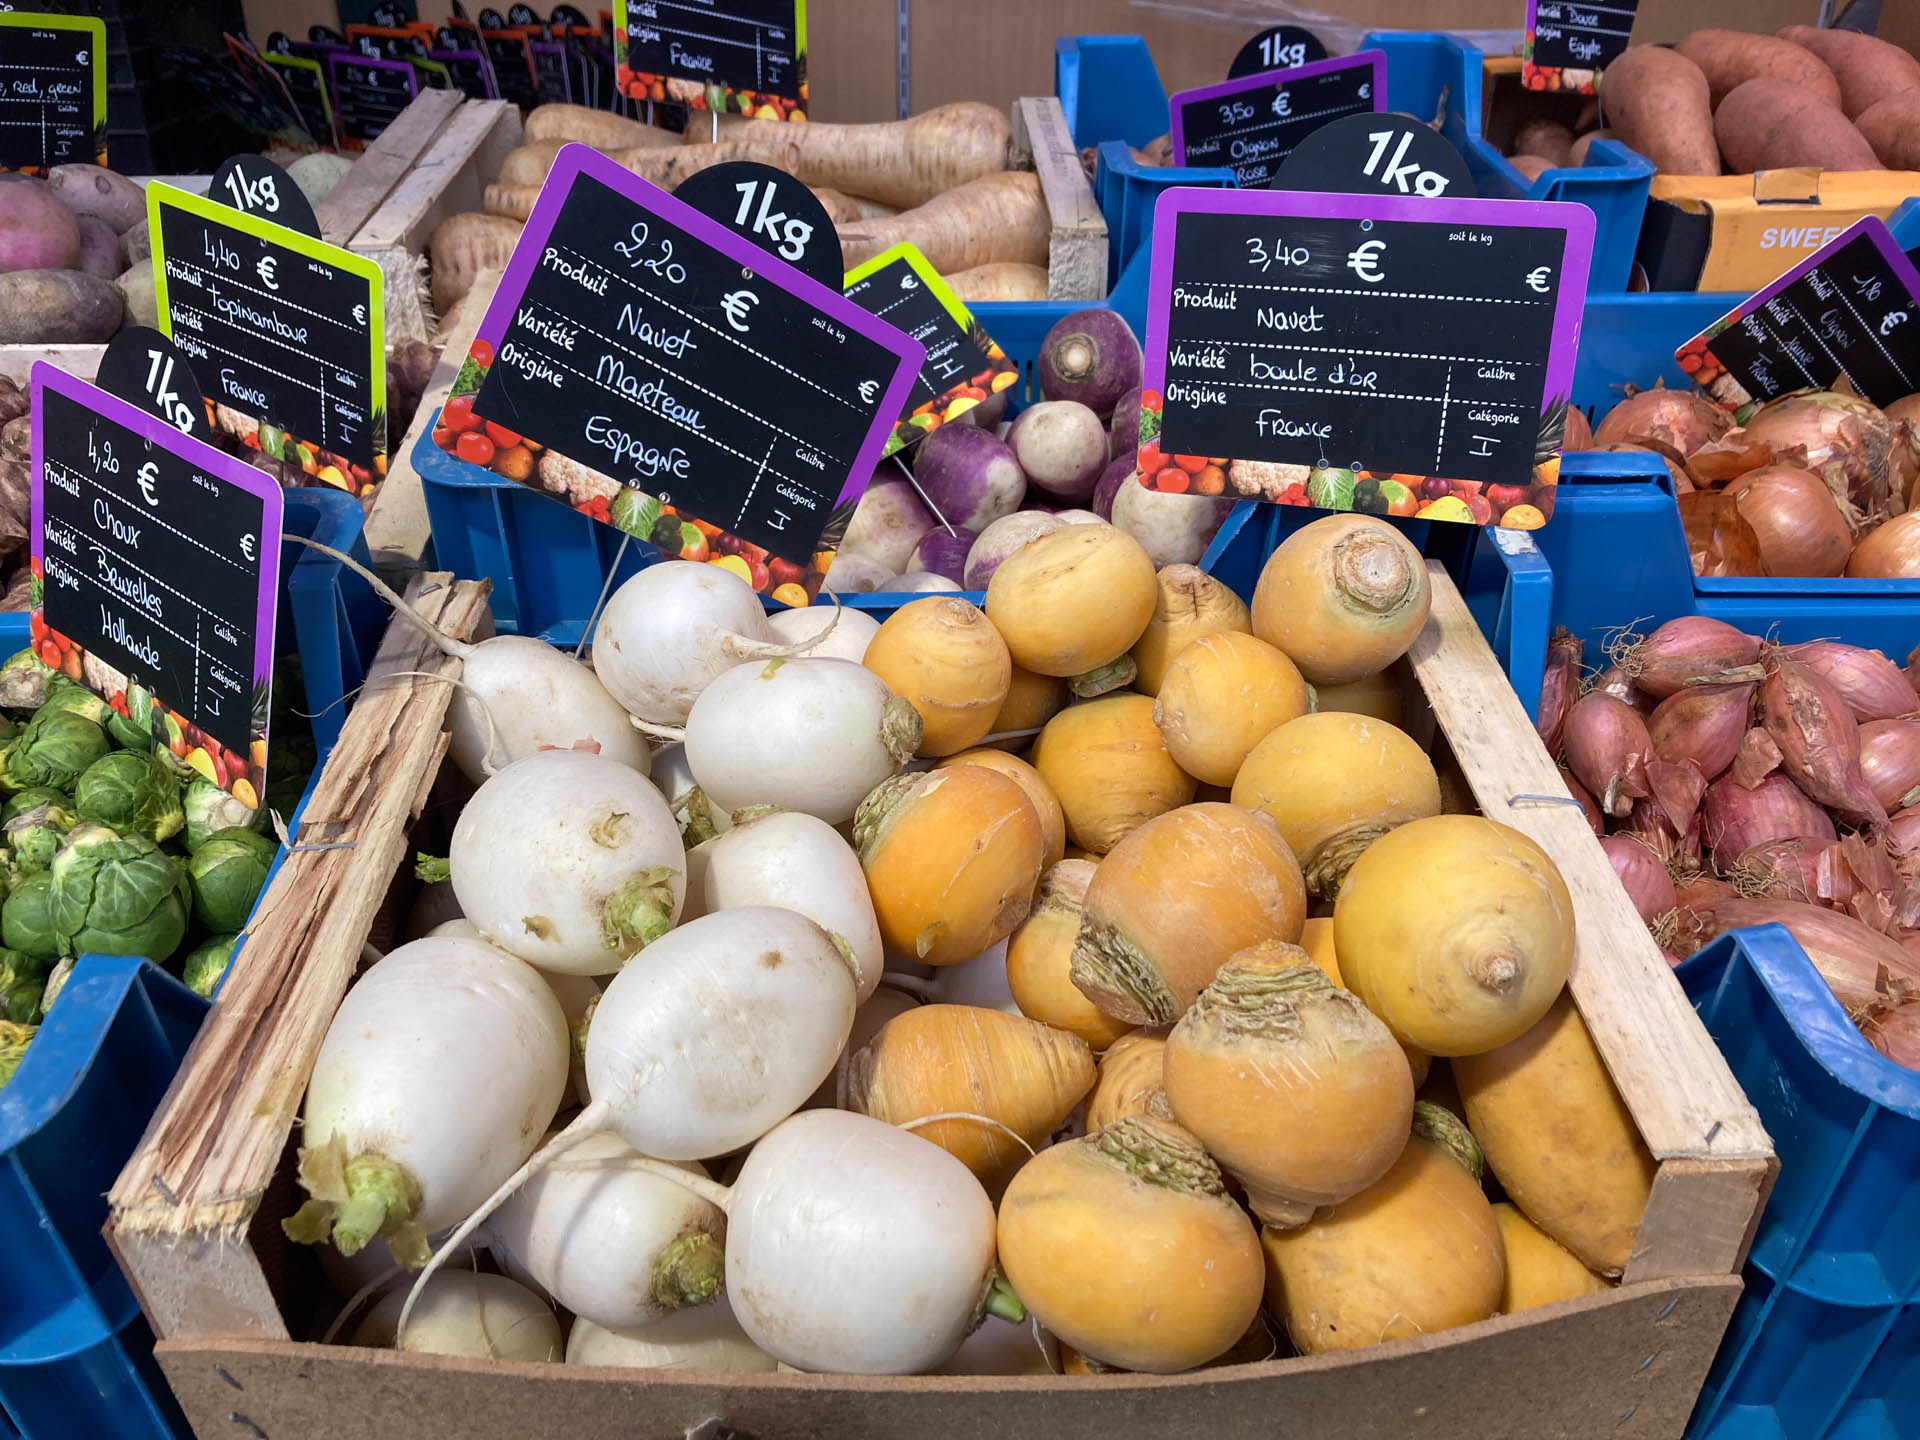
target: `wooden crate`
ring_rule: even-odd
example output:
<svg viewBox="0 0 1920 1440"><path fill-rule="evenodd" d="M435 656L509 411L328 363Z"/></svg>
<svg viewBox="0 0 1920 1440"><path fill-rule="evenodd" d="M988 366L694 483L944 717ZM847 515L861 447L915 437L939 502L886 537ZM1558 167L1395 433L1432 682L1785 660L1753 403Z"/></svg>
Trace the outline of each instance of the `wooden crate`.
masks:
<svg viewBox="0 0 1920 1440"><path fill-rule="evenodd" d="M1018 99L1012 110L1012 143L1016 162L1036 170L1050 215L1048 299L1104 300L1108 292L1108 229L1075 146L1057 97Z"/></svg>
<svg viewBox="0 0 1920 1440"><path fill-rule="evenodd" d="M481 1440L560 1432L678 1437L716 1418L742 1435L873 1440L931 1429L966 1434L1042 1432L1066 1440L1187 1433L1309 1437L1667 1437L1680 1435L1741 1288L1737 1273L1776 1165L1767 1135L1691 1010L1577 810L1527 799L1567 793L1460 596L1436 565L1433 615L1410 657L1417 692L1409 727L1442 737L1487 813L1532 835L1558 861L1576 903L1579 940L1573 994L1660 1168L1625 1283L1602 1294L1367 1350L1162 1377L978 1378L720 1375L488 1364L295 1342L286 1317L301 1311L276 1223L295 1205L286 1152L313 1055L353 971L366 921L404 849L398 829L426 792L448 686L374 683L351 717L299 838L341 836L356 848L298 856L263 903L263 919L141 1145L114 1187L108 1235L158 1336L157 1357L200 1436L295 1435L321 1440L382 1431L406 1440ZM453 667L399 626L382 651L379 672ZM468 624L481 604L474 586L428 595Z"/></svg>

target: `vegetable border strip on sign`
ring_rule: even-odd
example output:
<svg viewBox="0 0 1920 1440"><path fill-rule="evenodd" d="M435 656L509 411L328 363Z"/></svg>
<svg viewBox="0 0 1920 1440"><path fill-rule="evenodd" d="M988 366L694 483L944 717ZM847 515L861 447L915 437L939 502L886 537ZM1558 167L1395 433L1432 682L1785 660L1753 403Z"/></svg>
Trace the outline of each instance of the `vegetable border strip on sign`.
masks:
<svg viewBox="0 0 1920 1440"><path fill-rule="evenodd" d="M1528 529L1550 517L1595 225L1590 210L1564 203L1170 189L1157 202L1153 235L1140 458L1141 482L1150 488Z"/></svg>
<svg viewBox="0 0 1920 1440"><path fill-rule="evenodd" d="M535 488L661 548L669 557L716 561L782 603L806 604L816 591L925 356L918 343L759 247L582 144L560 149L444 409L434 439L458 457Z"/></svg>
<svg viewBox="0 0 1920 1440"><path fill-rule="evenodd" d="M916 246L905 242L887 249L846 274L845 294L863 309L909 334L925 348L927 358L915 378L904 412L885 445L888 455L1010 389L1019 378L1015 365L984 330Z"/></svg>
<svg viewBox="0 0 1920 1440"><path fill-rule="evenodd" d="M1628 48L1639 0L1608 0L1604 3L1577 3L1573 0L1528 0L1523 48L1522 83L1525 89L1590 93L1599 88L1601 71Z"/></svg>
<svg viewBox="0 0 1920 1440"><path fill-rule="evenodd" d="M155 181L146 187L160 328L190 357L214 407L214 427L351 494L366 494L385 472L386 411L382 275L375 261L201 196Z"/></svg>
<svg viewBox="0 0 1920 1440"><path fill-rule="evenodd" d="M620 93L633 100L673 101L693 107L779 120L808 118L806 0L729 0L721 5L690 0L615 0L615 55Z"/></svg>
<svg viewBox="0 0 1920 1440"><path fill-rule="evenodd" d="M1385 58L1381 51L1363 51L1351 56L1328 59L1287 70L1271 71L1175 94L1170 101L1171 141L1176 166L1231 166L1240 188L1255 188L1267 184L1274 170L1307 136L1324 124L1352 114L1378 112L1384 104Z"/></svg>
<svg viewBox="0 0 1920 1440"><path fill-rule="evenodd" d="M254 809L265 792L268 720L284 498L273 478L43 361L32 368L31 632L36 653L109 702L117 714L193 769Z"/></svg>
<svg viewBox="0 0 1920 1440"><path fill-rule="evenodd" d="M33 13L0 13L0 169L40 173L60 163L106 163L105 21L94 17Z"/></svg>
<svg viewBox="0 0 1920 1440"><path fill-rule="evenodd" d="M1859 394L1881 408L1920 390L1920 274L1879 218L1869 215L1690 340L1676 352L1676 361L1709 397L1731 411L1802 388L1830 389L1843 375Z"/></svg>

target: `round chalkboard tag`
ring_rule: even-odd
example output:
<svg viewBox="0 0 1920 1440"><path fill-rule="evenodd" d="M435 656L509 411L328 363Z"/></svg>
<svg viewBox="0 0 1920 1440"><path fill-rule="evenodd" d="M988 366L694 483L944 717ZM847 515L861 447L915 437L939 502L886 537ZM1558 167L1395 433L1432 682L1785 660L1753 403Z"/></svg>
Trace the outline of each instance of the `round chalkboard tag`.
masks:
<svg viewBox="0 0 1920 1440"><path fill-rule="evenodd" d="M210 444L214 442L204 396L187 356L157 329L134 325L121 331L105 348L95 384L148 414L155 415L182 433Z"/></svg>
<svg viewBox="0 0 1920 1440"><path fill-rule="evenodd" d="M1245 44L1236 55L1228 71L1229 80L1274 70L1293 68L1326 58L1330 55L1324 44L1308 30L1294 25L1280 25L1266 29Z"/></svg>
<svg viewBox="0 0 1920 1440"><path fill-rule="evenodd" d="M578 9L570 5L559 5L551 13L548 24L558 36L571 29L585 29L592 28L585 15Z"/></svg>
<svg viewBox="0 0 1920 1440"><path fill-rule="evenodd" d="M285 32L276 30L270 33L265 49L267 53L273 54L290 55L292 51L292 42L290 38Z"/></svg>
<svg viewBox="0 0 1920 1440"><path fill-rule="evenodd" d="M308 42L318 44L345 44L344 36L339 32L323 24L315 24L309 26L307 34Z"/></svg>
<svg viewBox="0 0 1920 1440"><path fill-rule="evenodd" d="M807 186L781 170L759 163L742 161L723 163L695 173L679 184L673 195L837 292L844 287L843 257L837 232L823 205Z"/></svg>
<svg viewBox="0 0 1920 1440"><path fill-rule="evenodd" d="M488 7L481 10L478 15L477 24L481 30L500 30L506 28L506 20L498 10Z"/></svg>
<svg viewBox="0 0 1920 1440"><path fill-rule="evenodd" d="M214 172L208 193L210 197L239 211L294 229L317 240L322 236L313 207L295 181L279 166L261 155L241 153L231 157Z"/></svg>
<svg viewBox="0 0 1920 1440"><path fill-rule="evenodd" d="M1477 190L1457 149L1430 126L1410 116L1397 113L1363 113L1342 117L1315 130L1295 148L1271 178L1268 188L1278 190L1370 194L1426 198L1474 196Z"/></svg>
<svg viewBox="0 0 1920 1440"><path fill-rule="evenodd" d="M524 4L514 4L509 7L507 19L510 25L519 28L528 28L543 27L545 23L531 7Z"/></svg>

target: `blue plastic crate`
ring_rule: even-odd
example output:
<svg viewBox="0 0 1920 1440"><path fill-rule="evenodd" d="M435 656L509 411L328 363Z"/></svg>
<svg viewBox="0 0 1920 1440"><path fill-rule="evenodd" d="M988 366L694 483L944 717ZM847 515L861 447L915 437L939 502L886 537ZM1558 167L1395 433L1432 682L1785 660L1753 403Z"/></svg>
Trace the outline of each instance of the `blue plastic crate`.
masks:
<svg viewBox="0 0 1920 1440"><path fill-rule="evenodd" d="M1724 936L1681 965L1677 975L1773 1139L1781 1162L1778 1180L1758 1226L1746 1273L1747 1287L1697 1407L1690 1433L1699 1440L1763 1434L1789 1440L1825 1440L1825 1436L1920 1436L1920 1075L1877 1054L1859 1034L1796 942L1781 926L1765 926Z"/></svg>
<svg viewBox="0 0 1920 1440"><path fill-rule="evenodd" d="M1062 36L1055 39L1055 96L1060 100L1068 128L1076 146L1084 148L1115 140L1140 147L1169 131L1169 99L1143 38L1135 34Z"/></svg>
<svg viewBox="0 0 1920 1440"><path fill-rule="evenodd" d="M327 555L283 540L281 619L276 648L282 653L299 652L307 705L318 751L324 758L337 740L351 694L359 689L386 620L386 607L366 581ZM363 533L365 512L360 500L339 489L310 487L286 491L283 530L328 545L372 568Z"/></svg>
<svg viewBox="0 0 1920 1440"><path fill-rule="evenodd" d="M1161 193L1168 188L1236 188L1233 170L1223 167L1174 167L1143 165L1133 159L1126 143L1106 140L1098 145L1093 191L1109 230L1109 275L1115 277L1113 300L1119 298L1121 277L1140 270L1139 283L1144 287L1145 260L1149 253L1154 210ZM1144 336L1144 291L1142 287L1139 330Z"/></svg>

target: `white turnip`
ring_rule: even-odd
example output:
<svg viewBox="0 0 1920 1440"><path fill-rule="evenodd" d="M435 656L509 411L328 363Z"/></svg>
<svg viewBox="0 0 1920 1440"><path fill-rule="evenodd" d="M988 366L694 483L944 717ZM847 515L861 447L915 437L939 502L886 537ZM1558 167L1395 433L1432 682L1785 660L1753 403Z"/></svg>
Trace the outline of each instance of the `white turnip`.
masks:
<svg viewBox="0 0 1920 1440"><path fill-rule="evenodd" d="M880 625L868 612L849 608L840 608L836 624L834 608L825 606L790 608L773 612L767 618L778 639L787 644L795 644L810 640L832 628L811 653L812 658L839 658L859 663L863 658L868 644Z"/></svg>
<svg viewBox="0 0 1920 1440"><path fill-rule="evenodd" d="M666 799L687 846L692 847L730 828L732 823L730 813L710 803L695 781L686 760L684 745L677 741L661 746L652 753L651 780Z"/></svg>
<svg viewBox="0 0 1920 1440"><path fill-rule="evenodd" d="M882 588L887 591L898 593L959 593L964 587L946 575L924 570L907 573L894 578Z"/></svg>
<svg viewBox="0 0 1920 1440"><path fill-rule="evenodd" d="M739 1325L724 1294L709 1305L676 1312L644 1326L622 1330L610 1330L582 1317L576 1319L568 1335L566 1361L568 1365L653 1369L676 1369L738 1373L772 1373L779 1362L751 1342Z"/></svg>
<svg viewBox="0 0 1920 1440"><path fill-rule="evenodd" d="M356 1346L476 1359L545 1363L558 1362L563 1354L560 1325L546 1302L523 1286L505 1277L462 1270L437 1272L431 1284L425 1287L410 1319L403 1341L399 1336L399 1319L407 1292L397 1289L381 1299L365 1316L349 1341Z"/></svg>
<svg viewBox="0 0 1920 1440"><path fill-rule="evenodd" d="M1229 499L1148 490L1143 484L1121 484L1114 493L1110 522L1133 536L1146 549L1156 567L1198 563L1235 503Z"/></svg>
<svg viewBox="0 0 1920 1440"><path fill-rule="evenodd" d="M950 526L980 532L991 522L1018 509L1027 489L1027 479L1011 448L990 432L968 425L942 425L918 444L914 461L914 475L929 503Z"/></svg>
<svg viewBox="0 0 1920 1440"><path fill-rule="evenodd" d="M826 585L839 594L865 594L891 588L890 583L897 572L887 565L872 557L858 554L836 555L827 576Z"/></svg>
<svg viewBox="0 0 1920 1440"><path fill-rule="evenodd" d="M565 1094L569 1043L565 1018L550 988L533 968L489 945L458 938L432 938L404 944L365 971L344 998L321 1045L304 1100L300 1177L312 1198L286 1226L291 1238L313 1242L329 1237L345 1255L383 1234L402 1260L424 1253L424 1237L465 1215L528 1157Z"/></svg>
<svg viewBox="0 0 1920 1440"><path fill-rule="evenodd" d="M840 543L835 565L850 555L861 555L898 573L908 569L908 559L921 537L938 524L910 482L903 478L876 478L861 496Z"/></svg>
<svg viewBox="0 0 1920 1440"><path fill-rule="evenodd" d="M1063 523L1056 515L1046 511L1024 510L993 522L980 535L969 550L962 579L965 589L984 590L993 573L1005 559L1031 541L1060 528Z"/></svg>
<svg viewBox="0 0 1920 1440"><path fill-rule="evenodd" d="M1127 323L1116 311L1102 307L1091 307L1068 314L1053 325L1043 341L1036 369L1043 395L1049 400L1071 400L1086 406L1103 422L1116 413L1117 402L1141 385L1143 358L1140 344Z"/></svg>
<svg viewBox="0 0 1920 1440"><path fill-rule="evenodd" d="M642 775L600 755L567 750L538 752L508 767L479 788L455 824L449 855L450 876L466 917L490 943L545 969L588 975L611 973L638 949L667 932L678 916L684 893L684 850L677 825L661 793Z"/></svg>
<svg viewBox="0 0 1920 1440"><path fill-rule="evenodd" d="M921 742L919 714L866 668L845 660L801 658L739 667L710 682L688 716L684 743L687 762L709 802L732 812L751 805L774 805L815 815L833 825L850 819L861 800L874 786L898 771Z"/></svg>
<svg viewBox="0 0 1920 1440"><path fill-rule="evenodd" d="M1048 400L1024 409L1014 421L1007 442L1031 486L1057 501L1083 502L1090 498L1109 461L1109 437L1099 417L1088 407L1073 400Z"/></svg>

